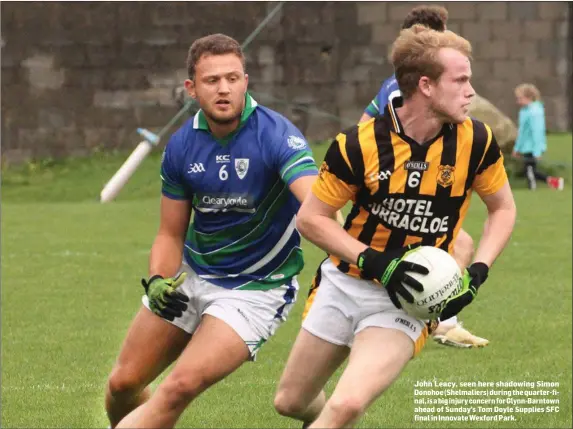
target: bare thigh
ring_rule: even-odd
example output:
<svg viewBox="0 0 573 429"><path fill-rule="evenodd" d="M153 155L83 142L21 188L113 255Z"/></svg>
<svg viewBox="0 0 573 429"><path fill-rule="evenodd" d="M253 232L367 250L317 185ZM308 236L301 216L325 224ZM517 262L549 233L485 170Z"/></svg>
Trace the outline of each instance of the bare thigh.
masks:
<svg viewBox="0 0 573 429"><path fill-rule="evenodd" d="M332 397L335 402L357 404L363 411L393 383L412 357L414 353L414 342L403 332L393 329L374 327L369 327L358 333L355 338L347 367L341 377Z"/></svg>
<svg viewBox="0 0 573 429"><path fill-rule="evenodd" d="M151 312L146 307L142 306L133 321L128 331L114 368L114 373L119 372L121 379L127 379L143 388L149 384L167 368L181 353L191 338L191 335Z"/></svg>
<svg viewBox="0 0 573 429"><path fill-rule="evenodd" d="M308 405L320 392L328 380L340 365L344 362L350 351L348 347L330 343L314 335L302 328L299 333L290 354L279 384L277 395Z"/></svg>
<svg viewBox="0 0 573 429"><path fill-rule="evenodd" d="M188 344L171 372L159 387L158 394L177 401L181 398L192 399L209 387L233 372L251 357L249 349L241 337L225 322L210 315L204 315L192 339Z"/></svg>

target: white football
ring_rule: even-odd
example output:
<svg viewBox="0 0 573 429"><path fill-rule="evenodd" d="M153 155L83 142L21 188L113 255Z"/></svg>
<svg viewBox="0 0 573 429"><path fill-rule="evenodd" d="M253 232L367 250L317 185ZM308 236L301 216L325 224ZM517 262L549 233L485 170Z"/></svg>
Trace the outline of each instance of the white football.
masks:
<svg viewBox="0 0 573 429"><path fill-rule="evenodd" d="M424 292L418 292L405 284L405 286L411 293L414 298L414 303L410 304L398 295L398 298L404 310L410 315L419 319L426 320L434 320L439 318L444 304L447 298L461 291L462 283L462 278L460 270L455 260L450 254L443 250L432 246L422 246L406 256L404 260L419 264L428 268L429 273L425 275L414 272L407 272L407 274L420 282L424 288Z"/></svg>

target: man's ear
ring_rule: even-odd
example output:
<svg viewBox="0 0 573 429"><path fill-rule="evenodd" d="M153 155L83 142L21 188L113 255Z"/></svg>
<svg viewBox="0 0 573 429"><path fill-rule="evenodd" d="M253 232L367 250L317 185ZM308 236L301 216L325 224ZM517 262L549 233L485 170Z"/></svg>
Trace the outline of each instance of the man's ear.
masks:
<svg viewBox="0 0 573 429"><path fill-rule="evenodd" d="M428 97L431 96L431 80L427 76L423 76L419 79L418 84L418 88L422 93L423 94Z"/></svg>
<svg viewBox="0 0 573 429"><path fill-rule="evenodd" d="M184 86L187 92L187 93L191 98L196 99L195 84L193 80L187 79L184 82Z"/></svg>

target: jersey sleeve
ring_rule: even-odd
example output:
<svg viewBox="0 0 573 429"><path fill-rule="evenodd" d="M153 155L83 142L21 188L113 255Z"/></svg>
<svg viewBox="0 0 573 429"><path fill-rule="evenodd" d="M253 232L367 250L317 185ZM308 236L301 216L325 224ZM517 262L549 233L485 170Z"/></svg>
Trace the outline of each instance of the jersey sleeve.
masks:
<svg viewBox="0 0 573 429"><path fill-rule="evenodd" d="M276 146L275 158L281 179L288 185L289 185L297 179L304 176L317 176L318 170L312 152L306 140L300 131L292 124L289 123L284 133L282 133Z"/></svg>
<svg viewBox="0 0 573 429"><path fill-rule="evenodd" d="M380 109L378 105L377 100L378 97L375 97L366 108L363 112L367 114L371 117L374 117L380 114Z"/></svg>
<svg viewBox="0 0 573 429"><path fill-rule="evenodd" d="M177 153L179 149L178 139L178 135L173 135L164 150L161 163L162 194L170 199L179 200L184 200L189 199L189 192L185 187L183 182L180 161L178 164L177 160L184 159L182 155Z"/></svg>
<svg viewBox="0 0 573 429"><path fill-rule="evenodd" d="M325 159L321 166L318 179L313 184L312 191L315 196L325 203L338 209L344 206L349 200L353 199L363 183L363 175L356 174L359 168L353 168L349 158L347 143L347 136L341 132L332 143L325 156Z"/></svg>
<svg viewBox="0 0 573 429"><path fill-rule="evenodd" d="M508 181L507 174L504 165L504 159L500 148L489 126L486 126L488 136L488 140L483 158L477 169L476 177L472 186L481 197L493 194L500 190L503 185Z"/></svg>
<svg viewBox="0 0 573 429"><path fill-rule="evenodd" d="M389 101L390 94L396 90L400 90L399 89L397 82L394 76L392 76L383 82L376 96L371 102L364 112L373 117L379 115L383 113L385 108Z"/></svg>

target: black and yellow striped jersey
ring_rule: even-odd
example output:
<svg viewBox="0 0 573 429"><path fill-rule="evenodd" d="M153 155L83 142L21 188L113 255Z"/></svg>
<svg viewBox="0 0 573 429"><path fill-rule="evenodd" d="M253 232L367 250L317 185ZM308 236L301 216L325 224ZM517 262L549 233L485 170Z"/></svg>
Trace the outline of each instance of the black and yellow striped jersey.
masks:
<svg viewBox="0 0 573 429"><path fill-rule="evenodd" d="M461 124L445 124L438 135L422 145L405 135L394 106L389 104L383 114L339 134L329 148L312 191L320 200L338 209L344 206L350 199L354 202L344 227L351 236L379 251L396 248L419 242L453 252L453 244L469 207L473 189L482 197L497 192L507 181L502 154L489 126L469 117ZM331 255L333 261L341 271L359 277L358 268Z"/></svg>

